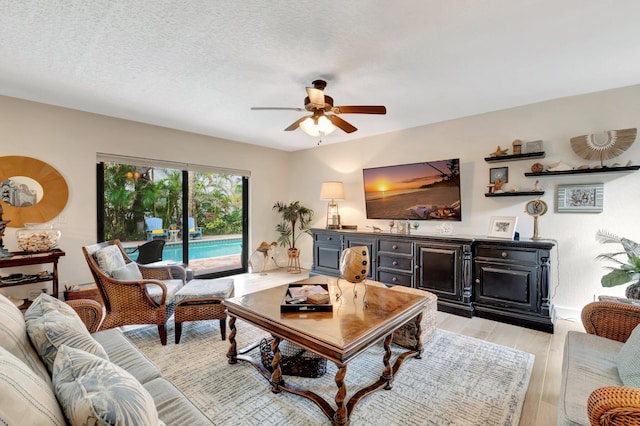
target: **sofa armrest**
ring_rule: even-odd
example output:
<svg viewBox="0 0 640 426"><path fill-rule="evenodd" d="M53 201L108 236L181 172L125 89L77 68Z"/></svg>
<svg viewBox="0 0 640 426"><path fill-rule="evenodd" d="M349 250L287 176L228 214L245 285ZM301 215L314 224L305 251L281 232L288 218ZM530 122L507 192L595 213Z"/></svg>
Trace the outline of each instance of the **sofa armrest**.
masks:
<svg viewBox="0 0 640 426"><path fill-rule="evenodd" d="M621 386L607 386L594 390L589 397L587 411L591 425L630 425L640 423L640 389Z"/></svg>
<svg viewBox="0 0 640 426"><path fill-rule="evenodd" d="M583 325L587 333L594 334L603 337L621 342L625 342L633 330L640 322L640 306L623 303L609 302L603 302L599 301L590 303L583 308L581 316Z"/></svg>
<svg viewBox="0 0 640 426"><path fill-rule="evenodd" d="M74 309L87 328L90 333L94 333L98 330L102 323L106 314L105 307L100 303L91 299L78 299L74 300L70 300L65 302Z"/></svg>

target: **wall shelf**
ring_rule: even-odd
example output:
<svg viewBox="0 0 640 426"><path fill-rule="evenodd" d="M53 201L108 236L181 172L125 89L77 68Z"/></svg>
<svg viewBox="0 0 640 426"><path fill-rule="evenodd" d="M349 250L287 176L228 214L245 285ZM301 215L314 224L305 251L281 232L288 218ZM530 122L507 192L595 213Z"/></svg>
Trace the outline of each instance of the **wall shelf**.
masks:
<svg viewBox="0 0 640 426"><path fill-rule="evenodd" d="M484 193L485 197L502 197L523 196L540 196L544 195L544 191L511 191L513 192L493 193Z"/></svg>
<svg viewBox="0 0 640 426"><path fill-rule="evenodd" d="M640 169L640 165L633 165L635 166L613 167L605 167L597 169L583 169L571 170L555 171L533 172L529 172L525 173L525 176L530 177L540 177L558 175L588 174L597 173L624 172L631 172L636 171Z"/></svg>
<svg viewBox="0 0 640 426"><path fill-rule="evenodd" d="M483 159L487 162L495 162L514 161L530 159L537 158L545 158L545 152L532 152L534 153L515 154L511 155L507 155L492 157L486 157Z"/></svg>

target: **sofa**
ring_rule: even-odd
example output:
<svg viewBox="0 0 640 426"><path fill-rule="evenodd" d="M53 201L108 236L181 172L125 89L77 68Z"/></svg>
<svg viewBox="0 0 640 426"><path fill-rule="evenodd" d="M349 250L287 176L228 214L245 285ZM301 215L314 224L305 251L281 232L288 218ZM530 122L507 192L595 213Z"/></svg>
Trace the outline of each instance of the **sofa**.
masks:
<svg viewBox="0 0 640 426"><path fill-rule="evenodd" d="M640 307L633 304L607 301L597 301L589 304L583 308L581 316L586 333L575 331L569 331L565 340L560 391L558 405L558 425L640 425L640 326Z"/></svg>
<svg viewBox="0 0 640 426"><path fill-rule="evenodd" d="M163 376L158 368L127 339L119 328L96 332L104 316L104 306L92 300L74 300L66 303L42 293L24 314L8 299L0 294L0 390L2 397L0 404L0 424L44 424L49 425L80 424L126 424L158 424L191 424L196 425L213 424L179 389Z"/></svg>

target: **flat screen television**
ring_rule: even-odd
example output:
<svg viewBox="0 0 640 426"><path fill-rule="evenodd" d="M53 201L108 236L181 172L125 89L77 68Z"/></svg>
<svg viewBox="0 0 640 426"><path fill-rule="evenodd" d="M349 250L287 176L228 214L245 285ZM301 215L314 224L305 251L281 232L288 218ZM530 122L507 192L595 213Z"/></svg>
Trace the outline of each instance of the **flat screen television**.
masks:
<svg viewBox="0 0 640 426"><path fill-rule="evenodd" d="M461 221L461 197L459 159L443 160L363 169L363 176L365 197L367 219L420 220L436 220Z"/></svg>

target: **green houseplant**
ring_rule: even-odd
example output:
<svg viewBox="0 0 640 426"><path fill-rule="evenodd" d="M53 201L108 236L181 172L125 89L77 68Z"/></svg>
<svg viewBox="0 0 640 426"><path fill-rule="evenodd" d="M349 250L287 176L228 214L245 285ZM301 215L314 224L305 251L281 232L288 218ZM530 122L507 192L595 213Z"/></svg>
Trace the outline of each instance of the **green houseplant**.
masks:
<svg viewBox="0 0 640 426"><path fill-rule="evenodd" d="M618 252L606 253L597 256L597 259L613 262L615 266L606 266L610 271L601 278L601 283L603 287L611 287L631 283L626 290L626 297L630 299L640 299L640 244L626 238L620 237L603 230L597 232L596 237L599 242L604 244L611 243L617 243L621 245L623 250ZM625 256L620 259L621 256Z"/></svg>
<svg viewBox="0 0 640 426"><path fill-rule="evenodd" d="M314 211L302 205L299 201L295 201L289 204L281 202L276 202L272 208L281 215L282 221L276 226L276 230L280 235L276 241L283 247L289 246L289 250L296 250L296 243L299 237L303 234L310 234L310 226Z"/></svg>

